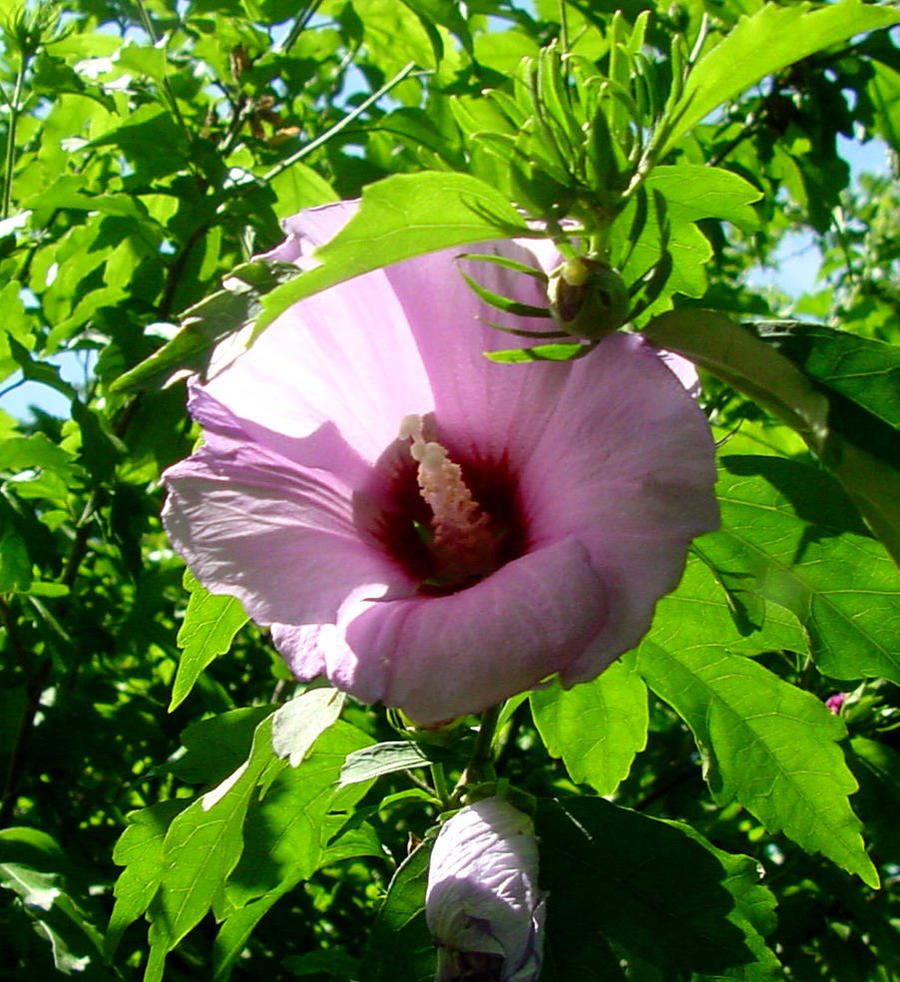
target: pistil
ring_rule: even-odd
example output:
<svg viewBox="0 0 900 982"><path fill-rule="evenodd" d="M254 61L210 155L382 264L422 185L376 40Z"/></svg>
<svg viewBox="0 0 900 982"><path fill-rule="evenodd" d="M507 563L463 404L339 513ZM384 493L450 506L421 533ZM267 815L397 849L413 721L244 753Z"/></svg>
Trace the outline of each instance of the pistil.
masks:
<svg viewBox="0 0 900 982"><path fill-rule="evenodd" d="M410 454L418 465L417 480L421 496L432 510L430 550L436 561L436 579L443 585L456 585L469 579L483 576L492 571L495 565L496 539L491 529L491 519L482 509L465 483L460 466L451 460L446 449L438 442L426 440L423 433L423 421L421 416L413 414L403 418L399 434L401 439L411 439Z"/></svg>

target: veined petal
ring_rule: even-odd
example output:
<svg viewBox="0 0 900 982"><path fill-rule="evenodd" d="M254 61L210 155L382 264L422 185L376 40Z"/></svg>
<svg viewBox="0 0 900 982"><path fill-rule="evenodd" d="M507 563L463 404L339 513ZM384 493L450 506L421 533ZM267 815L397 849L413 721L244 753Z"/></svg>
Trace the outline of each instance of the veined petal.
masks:
<svg viewBox="0 0 900 982"><path fill-rule="evenodd" d="M548 410L565 384L570 366L558 363L507 366L486 360L483 351L528 346L536 341L504 334L489 325L494 322L525 330L545 331L553 328L551 320L508 316L482 302L461 277L457 265L490 291L536 306L547 306L546 294L535 279L487 262L455 261L455 254L446 250L393 266L384 271L403 309L429 379L441 442L463 455L499 459L505 455L515 466L542 432ZM470 252L503 256L539 268L538 259L523 244L511 240L472 246Z"/></svg>
<svg viewBox="0 0 900 982"><path fill-rule="evenodd" d="M187 460L167 470L164 479L169 493L163 513L164 526L173 544L208 591L236 596L257 623L332 623L349 593L362 588L372 597L409 593L414 587L400 567L362 537L354 522L353 489L328 471L301 467L257 444L212 433L209 442Z"/></svg>
<svg viewBox="0 0 900 982"><path fill-rule="evenodd" d="M687 545L693 537L718 527L718 508L711 490L715 481L714 446L705 417L664 362L638 336L619 334L607 337L592 355L577 364L540 441L520 476L529 529L539 543L573 535L584 544L606 591L608 617L594 642L582 656L560 671L565 683L592 678L613 659L635 644L649 627L657 599L676 586L684 567Z"/></svg>
<svg viewBox="0 0 900 982"><path fill-rule="evenodd" d="M434 404L430 385L402 306L384 271L376 271L321 292L288 309L257 339L250 349L204 386L204 390L248 426L291 437L307 437L325 423L333 423L350 446L371 464L394 438L404 415L431 412ZM317 244L340 226L353 211L342 203L313 210L289 225L297 242ZM427 279L419 279L417 289L427 292L432 289Z"/></svg>
<svg viewBox="0 0 900 982"><path fill-rule="evenodd" d="M430 724L469 712L478 712L519 691L530 689L577 657L602 628L606 614L604 583L591 566L586 548L571 537L519 558L468 589L445 596L419 596L372 604L346 626L346 641L358 660L355 685L389 705L401 707L418 723Z"/></svg>

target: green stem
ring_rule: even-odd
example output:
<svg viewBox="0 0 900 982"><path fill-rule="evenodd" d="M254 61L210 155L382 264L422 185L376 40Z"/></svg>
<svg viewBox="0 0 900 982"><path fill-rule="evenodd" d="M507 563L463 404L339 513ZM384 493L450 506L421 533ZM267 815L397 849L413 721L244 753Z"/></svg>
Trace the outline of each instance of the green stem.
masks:
<svg viewBox="0 0 900 982"><path fill-rule="evenodd" d="M444 806L450 798L450 793L446 778L443 764L439 762L431 762L431 770L435 793Z"/></svg>
<svg viewBox="0 0 900 982"><path fill-rule="evenodd" d="M313 0L297 17L281 47L281 51L284 55L291 49L308 25L321 3L321 0Z"/></svg>
<svg viewBox="0 0 900 982"><path fill-rule="evenodd" d="M330 139L366 111L369 107L412 73L416 62L409 62L397 74L346 116L318 137L292 155L277 164L263 176L263 180L267 182L272 180L295 163L299 161Z"/></svg>
<svg viewBox="0 0 900 982"><path fill-rule="evenodd" d="M485 775L485 771L492 770L492 763L491 754L493 741L502 705L498 704L486 710L483 715L471 761L467 769L469 775L477 781L482 779Z"/></svg>
<svg viewBox="0 0 900 982"><path fill-rule="evenodd" d="M9 117L5 158L3 192L0 207L0 219L8 219L11 209L13 172L15 164L15 149L18 119L21 109L20 101L26 66L24 59L17 72L13 95L8 103Z"/></svg>

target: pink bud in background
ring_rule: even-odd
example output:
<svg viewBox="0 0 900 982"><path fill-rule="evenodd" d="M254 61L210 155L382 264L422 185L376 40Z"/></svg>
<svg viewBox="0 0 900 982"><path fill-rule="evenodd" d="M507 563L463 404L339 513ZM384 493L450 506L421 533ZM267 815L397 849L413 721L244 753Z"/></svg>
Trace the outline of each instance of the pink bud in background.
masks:
<svg viewBox="0 0 900 982"><path fill-rule="evenodd" d="M434 982L460 982L477 979L486 982L534 982L540 974L546 901L538 886L538 850L531 819L502 798L489 798L463 808L443 826L432 850L426 896L426 921L438 948L438 970Z"/></svg>
<svg viewBox="0 0 900 982"><path fill-rule="evenodd" d="M825 701L825 705L833 714L837 715L840 713L842 706L848 695L846 692L839 692L832 695Z"/></svg>

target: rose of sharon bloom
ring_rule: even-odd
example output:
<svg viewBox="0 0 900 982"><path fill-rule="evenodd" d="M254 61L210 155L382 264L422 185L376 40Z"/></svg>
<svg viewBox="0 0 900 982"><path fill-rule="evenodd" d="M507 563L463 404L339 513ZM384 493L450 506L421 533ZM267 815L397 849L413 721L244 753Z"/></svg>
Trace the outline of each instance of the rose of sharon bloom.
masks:
<svg viewBox="0 0 900 982"><path fill-rule="evenodd" d="M434 982L458 982L467 978L488 982L533 982L540 973L545 913L545 899L538 887L538 850L531 819L501 798L489 798L463 808L443 826L432 849L426 895L426 921L438 947L438 969Z"/></svg>
<svg viewBox="0 0 900 982"><path fill-rule="evenodd" d="M573 361L502 365L487 360L481 352L523 343L486 325L504 316L481 302L459 275L456 252L442 251L397 264L331 288L287 309L244 354L207 383L191 385L189 409L204 428L204 446L163 475L169 494L162 518L170 539L199 581L212 593L235 595L258 624L271 625L274 642L298 679L320 676L362 700L401 708L423 725L482 710L557 673L565 686L593 678L647 632L656 601L678 584L691 538L718 526L712 441L706 419L684 387L697 379L683 360L667 363L637 335L611 334L589 356ZM356 207L343 202L302 213L287 222L288 240L268 256L309 267L313 247L333 237ZM537 279L486 262L466 266L490 290L537 306L547 302ZM549 242L501 241L472 248L548 268L559 260ZM515 327L545 331L547 320L517 317Z"/></svg>

